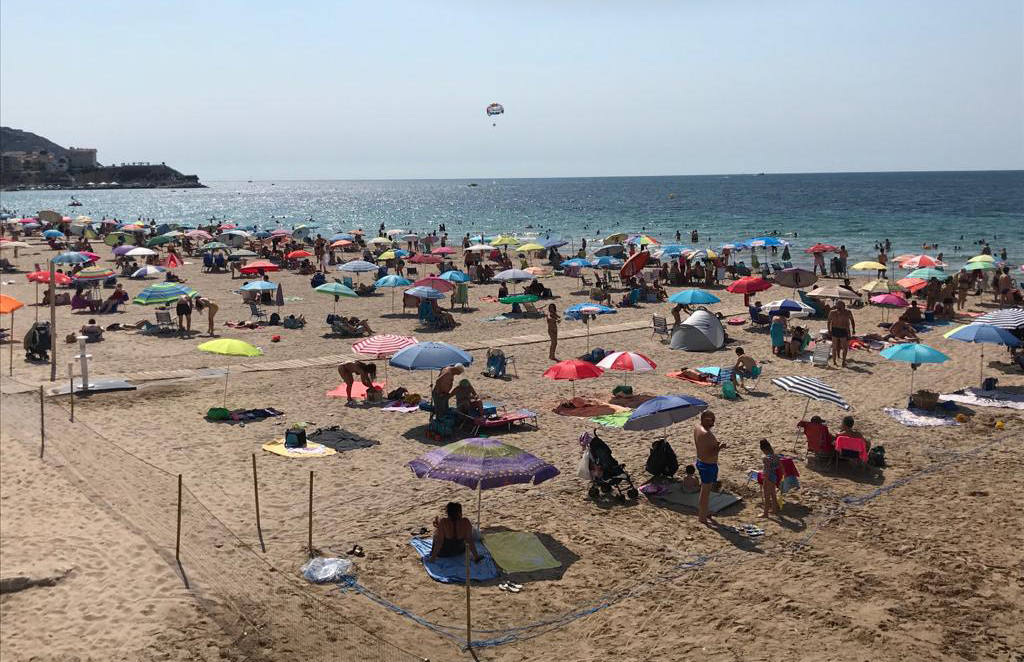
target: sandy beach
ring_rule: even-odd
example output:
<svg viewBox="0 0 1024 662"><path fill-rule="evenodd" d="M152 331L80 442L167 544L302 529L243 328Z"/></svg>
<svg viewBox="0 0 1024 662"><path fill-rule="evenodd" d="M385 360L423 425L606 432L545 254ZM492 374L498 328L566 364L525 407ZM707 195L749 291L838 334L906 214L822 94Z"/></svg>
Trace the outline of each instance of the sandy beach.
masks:
<svg viewBox="0 0 1024 662"><path fill-rule="evenodd" d="M541 378L550 363L543 318L489 320L510 307L481 300L498 292L496 285L471 285L469 309L451 312L460 325L453 331L421 330L413 314L391 312L391 292L339 301L339 312L366 319L376 333L396 333L468 348L475 359L466 374L484 400L535 411L540 424L493 435L553 463L562 473L548 482L483 491L483 528L536 533L561 567L516 575L521 593L502 591L495 580L472 586L473 639L487 644L473 652L485 660L711 659L920 660L1019 660L1024 653L1024 574L1022 410L969 405L963 425L907 428L881 411L906 406L911 369L867 349L851 350L847 369L772 357L768 335L745 324L725 327L733 342L710 354L674 351L650 330L651 315L669 316L671 304L644 304L599 317L591 326L590 347L640 352L657 362L657 370L628 378L639 395L685 394L705 399L717 416L723 489L743 498L718 516L723 525L758 524L765 533L755 538L700 525L693 510L640 499L626 504L588 498L586 482L576 477L580 433L599 427L587 418L553 413L570 394L569 383ZM0 597L0 644L4 660L114 660L465 659L465 588L430 580L409 541L456 499L475 517L475 493L451 483L417 478L405 464L441 443L428 437L426 412L397 413L326 396L341 383L336 367L356 340L333 337L324 321L334 299L312 291L308 277L285 271L269 274L288 298L279 313L306 316L305 328L231 329L223 322L250 318L237 290L244 280L202 272L201 258L190 258L176 273L219 306L215 333L263 348L260 358L222 357L196 350L206 339L206 317L195 313L191 338L108 330L103 342L89 345L94 376L131 379L139 390L77 397L72 424L67 396L45 398L46 450L41 461L38 387L60 386L77 347L62 340L93 316L58 306L58 383L48 383L49 367L25 363L20 342L37 309L29 304L15 313L13 376L9 376L9 346L0 346L3 393L0 480L0 576L42 581ZM806 462L806 443L796 427L806 400L775 387L772 377L819 377L840 392L870 443L886 447L887 468L862 470ZM952 360L916 371L915 386L946 394L979 383L979 346L945 339L940 325L920 337ZM684 465L693 461L692 419L653 433L598 428L638 486L650 479L643 466L653 439L666 436ZM760 437L797 460L802 489L786 496L781 518L760 519L761 497L747 471L761 467ZM285 458L261 450L298 420L316 429L335 425L363 446L327 457ZM764 366L763 376L736 400L723 399L720 389L666 377L683 366L730 366L739 346ZM358 587L312 586L298 572L306 558L309 472L314 472L313 546L325 555L353 558ZM203 418L226 397L228 409L274 407L285 415L235 426ZM1008 364L1005 348L986 347L984 372L1012 391L1024 390L1024 376ZM558 359L578 358L588 347L581 322L562 321ZM488 346L514 356L518 379L483 378ZM387 386L429 395L431 374L390 369ZM549 277L559 311L587 299L574 278ZM622 375L576 382L576 394L607 402ZM100 325L154 320L153 308L130 303L125 311L96 317ZM30 304L36 288L20 274L3 274L3 293ZM711 288L722 300L711 311L747 318L742 296ZM884 310L870 306L854 310L858 332L878 331ZM847 412L825 402L812 402L806 415L821 415L834 430ZM11 260L26 270L53 254L39 244ZM252 454L258 466L263 544L257 534L253 498ZM184 487L180 565L175 559L178 474ZM968 300L968 311L995 310L988 293ZM775 287L758 295L764 301L793 295L790 289ZM131 296L155 281L121 280ZM365 549L365 557L347 557L354 544ZM94 243L107 265L111 248ZM825 323L806 321L813 334Z"/></svg>

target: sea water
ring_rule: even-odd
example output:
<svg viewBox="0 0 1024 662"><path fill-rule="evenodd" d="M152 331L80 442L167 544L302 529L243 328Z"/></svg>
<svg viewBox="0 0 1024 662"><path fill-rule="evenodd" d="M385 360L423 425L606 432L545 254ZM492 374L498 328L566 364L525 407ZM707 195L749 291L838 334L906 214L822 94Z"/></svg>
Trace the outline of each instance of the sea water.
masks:
<svg viewBox="0 0 1024 662"><path fill-rule="evenodd" d="M577 244L582 236L592 240L618 231L649 234L662 241L674 243L677 229L684 245L691 247L690 232L697 229L700 248L776 233L794 244L793 257L801 262L800 249L820 241L848 247L852 261L875 258L874 243L890 239L893 254L942 252L952 267L980 251L978 241L988 241L996 255L1005 247L1013 264L1024 262L1024 171L727 175L644 177L468 180L224 181L207 182L207 189L24 191L0 193L0 206L25 215L49 208L68 214L134 220L141 217L196 225L211 218L231 220L242 226L287 227L312 220L324 235L359 227L374 235L383 222L385 228L424 232L444 225L452 244L464 235L514 233L524 236L558 235ZM84 204L68 207L72 195Z"/></svg>

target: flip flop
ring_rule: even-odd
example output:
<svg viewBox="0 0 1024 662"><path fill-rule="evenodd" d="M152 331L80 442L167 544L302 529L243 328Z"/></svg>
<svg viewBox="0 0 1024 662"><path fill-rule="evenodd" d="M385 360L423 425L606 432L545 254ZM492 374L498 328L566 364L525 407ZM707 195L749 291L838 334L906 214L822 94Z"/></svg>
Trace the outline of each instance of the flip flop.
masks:
<svg viewBox="0 0 1024 662"><path fill-rule="evenodd" d="M518 593L521 591L521 587L515 584L506 582L499 585L500 590L512 593Z"/></svg>
<svg viewBox="0 0 1024 662"><path fill-rule="evenodd" d="M365 553L363 549L360 545L356 544L352 548L348 553L349 555L357 557L364 557Z"/></svg>

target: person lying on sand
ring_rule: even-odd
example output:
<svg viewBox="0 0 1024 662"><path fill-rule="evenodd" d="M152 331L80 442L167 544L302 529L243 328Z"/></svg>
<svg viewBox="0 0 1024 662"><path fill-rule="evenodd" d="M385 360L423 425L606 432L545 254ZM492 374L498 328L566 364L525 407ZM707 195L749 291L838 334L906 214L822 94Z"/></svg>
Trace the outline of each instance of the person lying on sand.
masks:
<svg viewBox="0 0 1024 662"><path fill-rule="evenodd" d="M679 376L692 380L709 382L713 381L713 376L707 373L702 372L698 370L684 366L679 369Z"/></svg>

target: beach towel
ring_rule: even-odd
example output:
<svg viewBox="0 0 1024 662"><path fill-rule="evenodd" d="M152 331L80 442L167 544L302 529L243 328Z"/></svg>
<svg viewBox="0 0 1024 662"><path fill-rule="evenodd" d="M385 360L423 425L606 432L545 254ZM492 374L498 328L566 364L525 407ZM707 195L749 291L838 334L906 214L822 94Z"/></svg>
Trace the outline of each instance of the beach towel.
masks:
<svg viewBox="0 0 1024 662"><path fill-rule="evenodd" d="M951 426L960 424L953 418L931 415L921 410L909 409L887 408L883 408L883 412L893 418L904 426L913 427Z"/></svg>
<svg viewBox="0 0 1024 662"><path fill-rule="evenodd" d="M318 429L307 436L307 444L316 443L338 452L372 447L380 443L377 441L365 438L336 426L332 426L328 428Z"/></svg>
<svg viewBox="0 0 1024 662"><path fill-rule="evenodd" d="M648 394L633 394L627 395L623 394L614 395L609 401L609 404L622 407L635 408L655 397Z"/></svg>
<svg viewBox="0 0 1024 662"><path fill-rule="evenodd" d="M433 562L427 562L432 546L432 538L411 538L410 543L420 556L427 574L436 581L444 583L465 583L465 555L450 557L439 557ZM476 542L476 548L482 559L478 562L471 563L470 576L472 581L486 581L498 577L498 569L490 552L482 543Z"/></svg>
<svg viewBox="0 0 1024 662"><path fill-rule="evenodd" d="M1024 393L1014 393L997 389L988 391L976 388L965 388L950 394L939 394L939 401L955 402L983 407L1006 408L1020 410L1024 410Z"/></svg>
<svg viewBox="0 0 1024 662"><path fill-rule="evenodd" d="M697 379L683 375L681 372L670 372L666 374L666 376L672 378L686 381L703 386L713 386L714 382L710 380L706 381Z"/></svg>
<svg viewBox="0 0 1024 662"><path fill-rule="evenodd" d="M365 399L367 388L360 380L355 380L352 386L352 397L355 399ZM346 398L346 385L343 381L340 385L333 390L326 393L327 397ZM374 386L379 388L383 391L386 388L387 381L381 382L373 382Z"/></svg>
<svg viewBox="0 0 1024 662"><path fill-rule="evenodd" d="M727 322L728 325L741 325L745 324L747 320L742 317L734 317L728 319Z"/></svg>
<svg viewBox="0 0 1024 662"><path fill-rule="evenodd" d="M680 482L655 484L663 489L650 495L651 490L643 490L647 485L641 487L641 491L647 494L649 498L655 501L661 501L669 504L685 506L697 510L699 502L699 492L690 493L682 491ZM739 496L723 492L711 492L709 499L709 512L714 514L742 500Z"/></svg>
<svg viewBox="0 0 1024 662"><path fill-rule="evenodd" d="M553 411L557 414L568 416L591 417L612 414L626 410L627 408L602 402L592 398L575 397L568 403L564 402L558 405ZM565 405L570 403L574 406L569 407Z"/></svg>
<svg viewBox="0 0 1024 662"><path fill-rule="evenodd" d="M419 410L419 405L407 405L402 401L394 401L383 407L382 411L402 413L411 413Z"/></svg>
<svg viewBox="0 0 1024 662"><path fill-rule="evenodd" d="M492 317L488 317L481 320L485 322L490 322L505 321L511 319L511 318L503 314L499 314Z"/></svg>
<svg viewBox="0 0 1024 662"><path fill-rule="evenodd" d="M490 551L496 564L506 573L527 572L561 567L561 563L555 559L535 534L524 532L504 531L484 535L483 540Z"/></svg>
<svg viewBox="0 0 1024 662"><path fill-rule="evenodd" d="M600 425L613 428L622 428L629 417L633 412L632 409L600 416L592 417L589 420Z"/></svg>
<svg viewBox="0 0 1024 662"><path fill-rule="evenodd" d="M320 444L307 441L306 447L292 448L285 448L283 438L272 442L261 445L262 449L271 453L281 456L295 458L324 457L337 454L337 451Z"/></svg>

